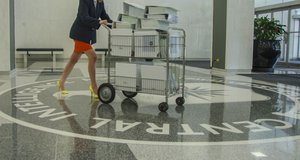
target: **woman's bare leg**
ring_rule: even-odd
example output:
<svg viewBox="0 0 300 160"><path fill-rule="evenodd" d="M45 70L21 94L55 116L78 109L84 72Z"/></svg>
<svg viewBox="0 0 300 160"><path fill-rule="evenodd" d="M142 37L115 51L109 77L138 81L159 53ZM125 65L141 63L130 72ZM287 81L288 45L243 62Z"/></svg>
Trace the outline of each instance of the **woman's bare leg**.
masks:
<svg viewBox="0 0 300 160"><path fill-rule="evenodd" d="M97 93L98 87L97 88L96 75L96 63L97 57L95 51L92 49L89 50L84 53L87 55L88 59L88 70L91 82L92 87L94 91L94 93Z"/></svg>
<svg viewBox="0 0 300 160"><path fill-rule="evenodd" d="M64 71L61 77L61 83L60 85L62 90L64 90L64 85L67 78L73 69L76 63L77 63L81 56L81 54L77 53L74 52L71 56L65 68L64 67Z"/></svg>

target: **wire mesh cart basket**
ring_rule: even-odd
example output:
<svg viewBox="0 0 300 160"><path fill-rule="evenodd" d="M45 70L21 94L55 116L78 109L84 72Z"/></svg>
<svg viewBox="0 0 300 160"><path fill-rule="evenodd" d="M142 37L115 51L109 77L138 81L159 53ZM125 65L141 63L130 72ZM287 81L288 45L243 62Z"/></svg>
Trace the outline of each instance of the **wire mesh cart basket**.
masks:
<svg viewBox="0 0 300 160"><path fill-rule="evenodd" d="M160 103L158 107L161 112L166 112L169 107L168 102L170 97L179 95L176 99L176 104L182 106L185 102L185 60L186 34L184 30L179 28L169 28L168 31L144 29L138 29L134 30L130 29L111 29L107 27L108 33L108 53L106 58L108 63L107 70L108 79L106 83L100 85L98 89L98 95L101 102L108 104L114 101L117 90L121 91L128 98L134 98L139 93L151 94L165 96L165 101ZM179 61L183 64L170 63L174 61ZM125 58L127 61L117 61L121 58ZM114 67L111 66L115 63Z"/></svg>

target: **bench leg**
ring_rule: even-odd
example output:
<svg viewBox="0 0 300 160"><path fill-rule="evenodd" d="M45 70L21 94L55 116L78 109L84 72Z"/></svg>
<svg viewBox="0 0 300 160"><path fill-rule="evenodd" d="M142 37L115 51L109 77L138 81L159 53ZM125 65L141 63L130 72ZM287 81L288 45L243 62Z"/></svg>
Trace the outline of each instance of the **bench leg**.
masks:
<svg viewBox="0 0 300 160"><path fill-rule="evenodd" d="M54 69L56 66L56 54L53 54L53 64L52 68Z"/></svg>
<svg viewBox="0 0 300 160"><path fill-rule="evenodd" d="M105 64L105 56L106 58L105 54L102 54L101 58L102 62L102 64Z"/></svg>
<svg viewBox="0 0 300 160"><path fill-rule="evenodd" d="M23 56L23 62L24 68L27 68L27 62L28 64L27 55L25 53Z"/></svg>

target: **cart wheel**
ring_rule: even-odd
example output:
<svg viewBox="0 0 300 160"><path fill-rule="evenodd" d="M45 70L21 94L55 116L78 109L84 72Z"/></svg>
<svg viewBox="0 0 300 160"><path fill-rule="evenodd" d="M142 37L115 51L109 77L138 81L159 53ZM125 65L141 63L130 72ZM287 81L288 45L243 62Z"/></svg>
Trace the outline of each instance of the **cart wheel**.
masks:
<svg viewBox="0 0 300 160"><path fill-rule="evenodd" d="M168 104L165 102L163 102L159 104L158 109L162 112L166 112L169 108Z"/></svg>
<svg viewBox="0 0 300 160"><path fill-rule="evenodd" d="M133 98L139 93L135 92L123 91L122 91L123 94L128 98Z"/></svg>
<svg viewBox="0 0 300 160"><path fill-rule="evenodd" d="M176 104L180 106L182 106L185 102L185 101L184 97L178 97L176 100Z"/></svg>
<svg viewBox="0 0 300 160"><path fill-rule="evenodd" d="M112 102L115 98L115 91L114 87L110 84L109 83L105 83L101 85L100 86L98 90L98 94L100 101L106 104L108 104Z"/></svg>

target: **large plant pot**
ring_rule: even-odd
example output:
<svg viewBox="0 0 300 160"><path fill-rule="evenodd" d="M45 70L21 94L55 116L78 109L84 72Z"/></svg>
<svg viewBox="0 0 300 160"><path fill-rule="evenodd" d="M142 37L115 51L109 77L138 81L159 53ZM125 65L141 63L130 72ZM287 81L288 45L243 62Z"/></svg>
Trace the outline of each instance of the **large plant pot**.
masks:
<svg viewBox="0 0 300 160"><path fill-rule="evenodd" d="M266 41L259 41L255 40L254 42L253 61L253 67L252 71L255 72L272 72L274 71L274 67L278 60L281 54L281 47L280 40Z"/></svg>

